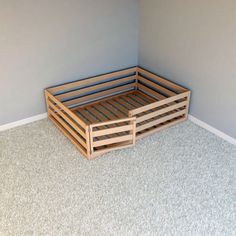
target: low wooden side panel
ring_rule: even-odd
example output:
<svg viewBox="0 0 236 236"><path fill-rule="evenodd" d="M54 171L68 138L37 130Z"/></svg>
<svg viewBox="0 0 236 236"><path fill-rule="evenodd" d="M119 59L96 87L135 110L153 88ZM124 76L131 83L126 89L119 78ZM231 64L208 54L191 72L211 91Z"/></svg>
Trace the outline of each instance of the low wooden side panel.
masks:
<svg viewBox="0 0 236 236"><path fill-rule="evenodd" d="M89 157L90 151L88 128L84 122L67 108L59 101L52 95L47 91L45 91L45 95L48 115L49 118L60 130L79 150L85 157Z"/></svg>
<svg viewBox="0 0 236 236"><path fill-rule="evenodd" d="M90 142L91 148L90 146L91 154L90 152L91 157L95 157L102 154L106 153L106 152L134 145L135 144L136 136L136 118L125 118L127 119L123 119L105 122L100 123L92 125L90 125Z"/></svg>
<svg viewBox="0 0 236 236"><path fill-rule="evenodd" d="M190 92L184 92L184 93L176 95L166 99L152 103L148 105L130 111L129 114L131 116L136 117L136 134L138 138L140 138L157 131L170 126L187 119L188 113L190 94Z"/></svg>

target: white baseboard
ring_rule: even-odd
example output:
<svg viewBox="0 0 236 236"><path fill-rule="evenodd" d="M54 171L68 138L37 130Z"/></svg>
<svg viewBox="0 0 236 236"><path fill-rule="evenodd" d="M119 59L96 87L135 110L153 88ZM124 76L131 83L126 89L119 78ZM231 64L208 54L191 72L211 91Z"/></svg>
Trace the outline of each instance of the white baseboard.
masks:
<svg viewBox="0 0 236 236"><path fill-rule="evenodd" d="M189 120L203 128L216 135L220 137L226 141L227 141L232 144L236 145L236 139L228 135L213 127L202 121L191 115L189 115L188 118Z"/></svg>
<svg viewBox="0 0 236 236"><path fill-rule="evenodd" d="M44 114L41 114L31 117L25 119L10 123L3 125L0 126L0 132L3 131L13 128L27 124L40 120L45 119L47 117L47 113L42 113Z"/></svg>
<svg viewBox="0 0 236 236"><path fill-rule="evenodd" d="M189 120L203 128L229 142L232 144L236 145L236 139L228 135L213 127L202 121L191 115L189 115L188 118ZM41 114L31 117L25 119L10 123L0 126L0 132L3 131L20 126L27 124L44 119L47 117L47 113L42 113L44 114Z"/></svg>

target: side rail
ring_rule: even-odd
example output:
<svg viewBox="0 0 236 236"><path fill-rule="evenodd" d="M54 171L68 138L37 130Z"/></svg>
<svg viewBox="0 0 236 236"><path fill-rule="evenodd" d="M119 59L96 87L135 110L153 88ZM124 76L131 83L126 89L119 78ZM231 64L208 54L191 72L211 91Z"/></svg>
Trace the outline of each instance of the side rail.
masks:
<svg viewBox="0 0 236 236"><path fill-rule="evenodd" d="M112 150L120 149L126 147L131 146L135 144L136 136L136 118L126 118L128 119L123 119L95 124L89 126L90 140L90 151L91 149L90 157L93 158L97 156L105 153Z"/></svg>
<svg viewBox="0 0 236 236"><path fill-rule="evenodd" d="M178 123L186 119L187 119L189 106L190 91L188 91L160 101L155 102L145 106L130 111L129 114L130 117L136 117L136 132L137 138L141 138L149 134Z"/></svg>
<svg viewBox="0 0 236 236"><path fill-rule="evenodd" d="M48 117L64 134L81 152L85 157L88 157L90 150L88 127L79 117L78 117L66 107L57 99L51 94L46 90L45 91L46 105L47 107Z"/></svg>
<svg viewBox="0 0 236 236"><path fill-rule="evenodd" d="M75 109L81 105L83 105L93 101L96 101L103 98L126 91L134 90L136 86L136 77L137 67L133 67L128 69L106 74L84 79L69 83L49 88L48 87L48 92L49 92L62 103L67 107Z"/></svg>

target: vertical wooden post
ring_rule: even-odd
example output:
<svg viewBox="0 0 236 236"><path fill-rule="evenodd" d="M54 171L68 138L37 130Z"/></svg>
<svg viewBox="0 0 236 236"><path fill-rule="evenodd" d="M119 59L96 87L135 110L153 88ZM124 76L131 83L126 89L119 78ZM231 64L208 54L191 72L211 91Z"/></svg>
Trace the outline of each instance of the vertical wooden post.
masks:
<svg viewBox="0 0 236 236"><path fill-rule="evenodd" d="M136 71L135 74L136 72L135 76L136 80L135 78L135 90L138 90L138 67L136 67Z"/></svg>
<svg viewBox="0 0 236 236"><path fill-rule="evenodd" d="M48 100L49 98L47 93L49 93L45 90L44 89L45 101L46 105L46 109L48 117L49 117L49 105Z"/></svg>
<svg viewBox="0 0 236 236"><path fill-rule="evenodd" d="M88 159L92 159L93 157L94 152L93 147L93 134L92 130L93 132L92 128L93 129L91 125L88 125L86 128L86 135L87 147Z"/></svg>
<svg viewBox="0 0 236 236"><path fill-rule="evenodd" d="M131 118L135 118L135 119L130 121L130 124L133 125L133 128L131 132L129 133L133 135L133 139L132 142L133 140L132 144L135 145L136 141L136 117L133 117L131 113L130 112L129 110L128 117Z"/></svg>
<svg viewBox="0 0 236 236"><path fill-rule="evenodd" d="M190 99L191 93L189 90L187 97L187 102L186 109L185 118L187 121L189 112Z"/></svg>
<svg viewBox="0 0 236 236"><path fill-rule="evenodd" d="M132 122L133 128L133 132L132 130L133 134L132 132L133 136L133 145L135 145L136 141L136 120L133 120Z"/></svg>

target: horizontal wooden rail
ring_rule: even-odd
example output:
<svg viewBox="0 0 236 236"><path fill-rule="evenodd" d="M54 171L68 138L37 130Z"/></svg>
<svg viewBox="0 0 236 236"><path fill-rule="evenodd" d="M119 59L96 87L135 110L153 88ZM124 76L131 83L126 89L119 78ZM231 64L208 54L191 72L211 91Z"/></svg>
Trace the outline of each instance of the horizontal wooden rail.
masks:
<svg viewBox="0 0 236 236"><path fill-rule="evenodd" d="M93 159L108 152L122 149L125 147L125 148L130 147L134 146L133 145L131 142L130 144L128 144L124 146L115 146L109 147L109 146L104 149L100 150L97 150L92 154L90 159Z"/></svg>
<svg viewBox="0 0 236 236"><path fill-rule="evenodd" d="M128 69L102 75L89 78L65 84L50 88L48 88L48 91L53 94L60 91L64 91L78 87L83 85L87 85L99 82L100 81L101 81L115 77L120 77L131 74L132 73L136 73L137 69L137 67L133 67L133 68Z"/></svg>
<svg viewBox="0 0 236 236"><path fill-rule="evenodd" d="M172 90L177 92L180 93L188 91L188 90L174 83L160 77L154 74L139 67L138 68L138 73L139 73L150 78L155 80L159 83L164 85L168 87Z"/></svg>
<svg viewBox="0 0 236 236"><path fill-rule="evenodd" d="M176 94L176 93L168 89L165 89L167 88L161 86L156 83L152 82L152 81L145 78L139 75L138 77L138 81L142 82L142 83L146 84L151 87L165 94L169 97L171 96L175 96Z"/></svg>
<svg viewBox="0 0 236 236"><path fill-rule="evenodd" d="M179 99L187 98L189 96L190 92L188 91L189 92L185 92L181 94L168 98L160 101L154 102L148 105L144 106L140 108L134 109L130 111L129 112L129 116L131 117L143 112L150 110L163 105L168 104L174 101L181 100Z"/></svg>
<svg viewBox="0 0 236 236"><path fill-rule="evenodd" d="M54 118L55 119L71 134L85 149L87 148L86 144L83 139L79 137L74 130L71 129L68 124L50 109L48 111L50 115L52 115Z"/></svg>
<svg viewBox="0 0 236 236"><path fill-rule="evenodd" d="M145 131L147 132L143 132L137 133L137 139L140 139L152 134L175 125L181 122L186 120L186 117L180 117L173 120L172 119L169 123L168 121L162 124L155 126L157 127L152 129Z"/></svg>
<svg viewBox="0 0 236 236"><path fill-rule="evenodd" d="M186 112L186 110L182 110L178 112L176 112L174 113L166 116L162 118L154 120L154 121L146 123L146 124L141 125L136 128L136 132L140 132L141 131L157 125L169 120L176 118L185 114Z"/></svg>
<svg viewBox="0 0 236 236"><path fill-rule="evenodd" d="M92 135L94 137L104 136L109 134L113 134L122 132L129 131L133 129L133 125L127 125L123 126L114 128L109 128L97 131L94 131Z"/></svg>
<svg viewBox="0 0 236 236"><path fill-rule="evenodd" d="M99 92L89 95L78 98L76 98L62 103L66 106L75 105L92 100L100 99L101 97L106 96L110 96L114 94L115 93L125 91L123 90L134 89L136 84L137 83L131 83L129 84L110 89L100 92Z"/></svg>
<svg viewBox="0 0 236 236"><path fill-rule="evenodd" d="M49 99L48 103L49 107L50 107L57 113L71 126L84 138L85 138L85 132L79 128L79 126L74 123L66 114L65 112L64 114L62 110L61 110L53 104L52 104Z"/></svg>
<svg viewBox="0 0 236 236"><path fill-rule="evenodd" d="M100 84L91 85L90 87L82 88L80 88L74 91L68 92L58 95L54 96L59 100L69 98L74 96L78 96L78 95L87 93L88 92L95 92L96 94L96 91L99 92L98 90L100 89L104 89L106 87L113 86L113 87L121 84L126 82L130 82L136 78L135 76L130 76L128 77L127 77L110 81L104 82Z"/></svg>
<svg viewBox="0 0 236 236"><path fill-rule="evenodd" d="M136 120L137 123L141 123L142 122L163 114L167 113L176 109L182 108L186 106L188 103L188 101L184 101L184 102L177 103L176 105L176 102L173 106L173 103L171 106L167 107L161 109L150 113L142 116L138 117Z"/></svg>
<svg viewBox="0 0 236 236"><path fill-rule="evenodd" d="M91 128L95 128L96 127L109 125L113 124L117 124L125 122L133 122L137 119L134 117L130 118L119 119L111 121L110 121L94 124L90 125Z"/></svg>
<svg viewBox="0 0 236 236"><path fill-rule="evenodd" d="M146 86L139 83L137 85L138 89L139 89L153 96L159 100L162 100L168 98L163 95L159 93L154 90L149 88Z"/></svg>
<svg viewBox="0 0 236 236"><path fill-rule="evenodd" d="M99 141L94 141L93 143L93 147L97 147L111 144L123 142L127 141L131 141L133 139L133 135L126 135L124 136L117 137L115 138L111 138Z"/></svg>
<svg viewBox="0 0 236 236"><path fill-rule="evenodd" d="M79 143L78 142L68 131L68 130L61 125L54 117L49 115L49 117L48 117L55 125L64 135L68 138L81 153L86 157L88 157L87 150L85 150L83 146Z"/></svg>
<svg viewBox="0 0 236 236"><path fill-rule="evenodd" d="M45 91L45 96L50 98L50 100L51 100L55 103L66 113L78 124L83 128L85 129L87 125L77 116L68 108L64 105L57 99L46 90Z"/></svg>

